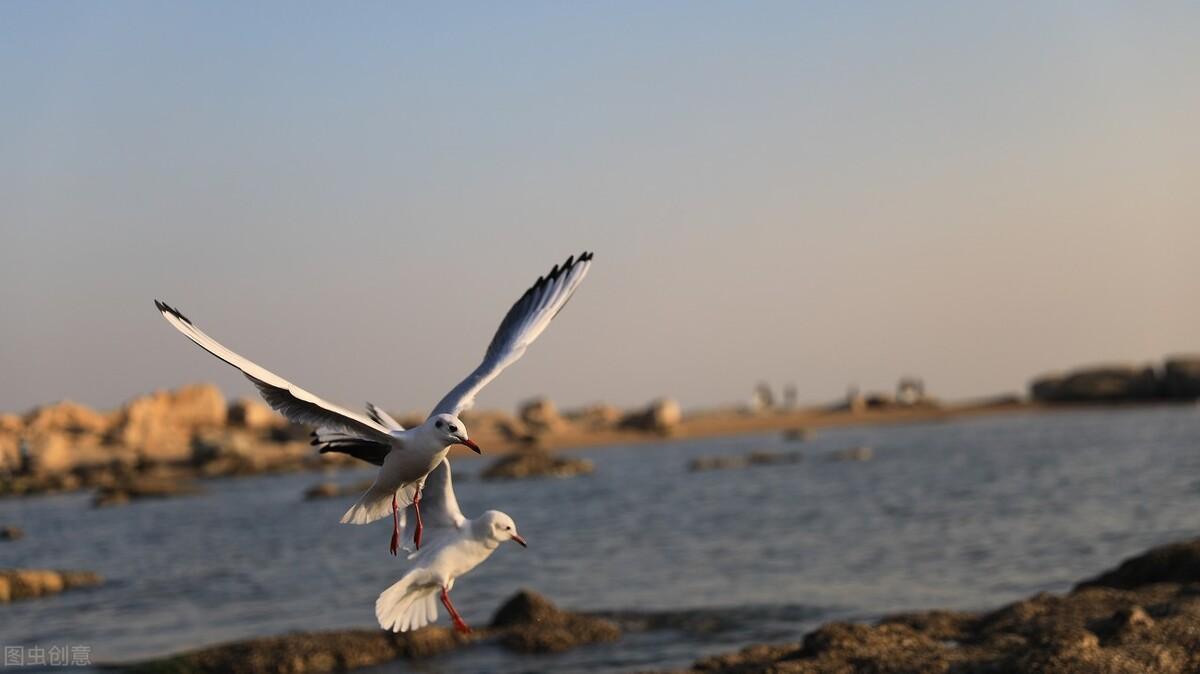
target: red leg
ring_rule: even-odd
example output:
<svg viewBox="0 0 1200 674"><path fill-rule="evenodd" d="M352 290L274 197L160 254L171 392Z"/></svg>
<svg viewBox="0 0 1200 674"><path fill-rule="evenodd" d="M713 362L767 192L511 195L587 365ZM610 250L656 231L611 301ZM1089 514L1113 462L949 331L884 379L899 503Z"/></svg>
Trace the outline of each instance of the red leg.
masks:
<svg viewBox="0 0 1200 674"><path fill-rule="evenodd" d="M464 621L451 602L449 597L447 588L444 585L441 592L441 600L448 611L453 621L456 630L463 634L467 634L471 633L471 629Z"/></svg>
<svg viewBox="0 0 1200 674"><path fill-rule="evenodd" d="M398 508L398 503L395 494L393 494L392 502L393 516L393 529L390 547L390 551L393 556L398 555L399 541Z"/></svg>
<svg viewBox="0 0 1200 674"><path fill-rule="evenodd" d="M423 529L423 524L419 506L421 495L421 488L418 488L414 495L413 504L417 522L414 534L414 544L416 549L419 551L420 547Z"/></svg>

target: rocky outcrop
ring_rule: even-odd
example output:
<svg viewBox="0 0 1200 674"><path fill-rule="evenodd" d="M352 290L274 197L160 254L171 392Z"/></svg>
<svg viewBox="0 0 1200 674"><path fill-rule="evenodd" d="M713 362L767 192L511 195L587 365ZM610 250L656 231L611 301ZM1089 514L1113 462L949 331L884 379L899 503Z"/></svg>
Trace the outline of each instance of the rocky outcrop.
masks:
<svg viewBox="0 0 1200 674"><path fill-rule="evenodd" d="M90 571L66 571L35 569L0 569L0 603L56 594L68 589L95 586L102 582L101 577Z"/></svg>
<svg viewBox="0 0 1200 674"><path fill-rule="evenodd" d="M1035 378L1030 385L1030 395L1034 400L1051 403L1102 403L1189 400L1200 399L1200 357L1177 356L1167 359L1161 368L1148 365L1105 365L1080 368L1063 373L1050 373Z"/></svg>
<svg viewBox="0 0 1200 674"><path fill-rule="evenodd" d="M228 407L227 418L228 424L234 427L258 431L265 431L287 424L286 420L280 415L261 401L245 397L240 397Z"/></svg>
<svg viewBox="0 0 1200 674"><path fill-rule="evenodd" d="M227 420L227 408L223 395L215 386L203 384L184 387L175 391L161 391L132 400L118 414L114 429L108 438L112 444L119 444L134 450L142 460L165 462L189 460L192 448L191 439L196 431L223 427Z"/></svg>
<svg viewBox="0 0 1200 674"><path fill-rule="evenodd" d="M481 477L486 480L507 479L518 479L536 477L570 477L592 473L594 469L594 463L582 458L557 456L543 450L524 450L500 458L482 472Z"/></svg>
<svg viewBox="0 0 1200 674"><path fill-rule="evenodd" d="M615 623L605 619L563 611L543 596L528 590L522 590L500 607L493 618L491 627L501 631L500 643L513 650L524 653L553 653L565 651L585 644L614 641L620 638L621 632Z"/></svg>
<svg viewBox="0 0 1200 674"><path fill-rule="evenodd" d="M751 646L738 652L702 659L689 671L713 674L739 674L751 672L784 672L800 674L843 674L847 672L885 672L899 674L990 674L998 672L1017 674L1142 674L1147 673L1182 674L1200 670L1200 546L1200 540L1157 548L1125 562L1117 569L1080 584L1065 597L1043 593L987 613L930 611L892 616L874 624L830 623L805 636L801 642Z"/></svg>
<svg viewBox="0 0 1200 674"><path fill-rule="evenodd" d="M524 402L519 408L518 417L532 433L537 434L553 432L562 428L565 422L552 401L546 398L537 398Z"/></svg>
<svg viewBox="0 0 1200 674"><path fill-rule="evenodd" d="M682 410L679 403L669 398L660 398L649 405L646 409L626 415L620 422L620 427L637 430L653 432L668 435L674 432L683 420Z"/></svg>
<svg viewBox="0 0 1200 674"><path fill-rule="evenodd" d="M1173 399L1190 400L1200 399L1200 356L1177 356L1166 360L1163 373L1163 386L1165 395Z"/></svg>

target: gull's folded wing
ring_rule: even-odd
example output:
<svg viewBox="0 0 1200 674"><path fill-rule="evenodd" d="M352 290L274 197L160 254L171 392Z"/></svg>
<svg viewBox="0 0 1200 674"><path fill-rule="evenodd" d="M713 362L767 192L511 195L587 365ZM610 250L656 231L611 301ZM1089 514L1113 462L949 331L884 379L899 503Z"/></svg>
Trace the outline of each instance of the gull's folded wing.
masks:
<svg viewBox="0 0 1200 674"><path fill-rule="evenodd" d="M269 405L293 422L341 432L357 437L385 443L392 439L386 428L367 417L328 402L269 371L228 349L195 326L181 312L156 299L155 305L168 322L195 343L213 355L240 370L256 387Z"/></svg>
<svg viewBox="0 0 1200 674"><path fill-rule="evenodd" d="M545 329L566 304L587 273L594 255L585 251L577 259L571 255L561 267L556 264L547 275L538 279L509 310L492 340L480 365L437 404L431 415L446 413L456 415L471 407L478 392L508 366L520 358L528 347Z"/></svg>

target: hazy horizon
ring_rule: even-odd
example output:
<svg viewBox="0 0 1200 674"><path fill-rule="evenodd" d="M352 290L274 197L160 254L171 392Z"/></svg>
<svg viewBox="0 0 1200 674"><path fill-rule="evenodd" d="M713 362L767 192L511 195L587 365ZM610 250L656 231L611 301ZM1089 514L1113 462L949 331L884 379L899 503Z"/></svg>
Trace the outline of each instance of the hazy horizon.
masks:
<svg viewBox="0 0 1200 674"><path fill-rule="evenodd" d="M212 380L231 396L252 395L250 383L173 331L152 308L155 297L172 303L224 344L313 392L356 409L366 399L392 410L426 410L476 364L505 310L536 277L574 252L595 250L595 266L575 298L527 355L481 394L479 408L506 408L531 395L546 395L567 407L601 400L629 406L666 394L691 407L743 402L758 381L796 385L802 402L828 401L852 386L890 390L899 376L921 375L934 395L951 398L1021 391L1036 373L1095 362L1158 362L1168 354L1200 352L1200 165L1199 6L1193 4L1023 3L812 6L798 3L523 3L518 5L29 3L0 4L0 79L9 93L0 117L0 411L17 411L64 398L106 409L147 391Z"/></svg>

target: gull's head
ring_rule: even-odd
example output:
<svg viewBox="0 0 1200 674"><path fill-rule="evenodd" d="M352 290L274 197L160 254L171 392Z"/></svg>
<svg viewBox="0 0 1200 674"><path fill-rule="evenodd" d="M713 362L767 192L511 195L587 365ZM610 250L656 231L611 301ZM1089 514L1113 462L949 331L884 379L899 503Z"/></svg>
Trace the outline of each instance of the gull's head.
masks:
<svg viewBox="0 0 1200 674"><path fill-rule="evenodd" d="M482 534L487 539L493 541L497 544L511 540L524 547L528 547L526 541L517 531L515 521L508 515L500 511L488 510L477 521Z"/></svg>
<svg viewBox="0 0 1200 674"><path fill-rule="evenodd" d="M481 453L480 447L470 439L464 424L458 417L448 414L437 414L426 422L432 429L435 435L448 445L457 444L465 445L477 453Z"/></svg>

